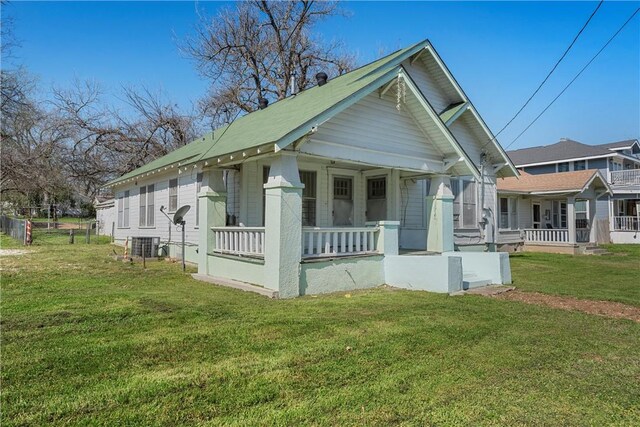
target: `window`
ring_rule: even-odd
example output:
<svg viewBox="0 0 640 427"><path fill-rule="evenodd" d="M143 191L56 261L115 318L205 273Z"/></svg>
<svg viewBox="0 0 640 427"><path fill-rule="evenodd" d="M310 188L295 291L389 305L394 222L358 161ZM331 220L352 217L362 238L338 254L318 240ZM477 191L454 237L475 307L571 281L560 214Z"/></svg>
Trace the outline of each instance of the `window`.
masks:
<svg viewBox="0 0 640 427"><path fill-rule="evenodd" d="M517 207L517 198L506 198L502 197L504 198L500 198L499 211L499 229L509 229L513 230L517 229L517 214L518 216Z"/></svg>
<svg viewBox="0 0 640 427"><path fill-rule="evenodd" d="M379 178L372 178L367 181L367 199L386 199L386 177L381 177Z"/></svg>
<svg viewBox="0 0 640 427"><path fill-rule="evenodd" d="M588 228L588 208L586 200L576 200L575 205L576 229L584 229Z"/></svg>
<svg viewBox="0 0 640 427"><path fill-rule="evenodd" d="M154 185L152 184L147 186L143 186L140 188L139 211L139 223L140 227L150 227L154 226Z"/></svg>
<svg viewBox="0 0 640 427"><path fill-rule="evenodd" d="M196 177L196 188L195 213L196 211L195 226L199 226L199 194L201 190L202 186L203 175L202 173L198 173Z"/></svg>
<svg viewBox="0 0 640 427"><path fill-rule="evenodd" d="M119 194L118 199L118 219L117 217L118 228L129 228L129 197L130 193L128 190L124 192Z"/></svg>
<svg viewBox="0 0 640 427"><path fill-rule="evenodd" d="M352 179L350 178L338 177L334 177L334 199L352 200Z"/></svg>
<svg viewBox="0 0 640 427"><path fill-rule="evenodd" d="M567 228L567 207L565 202L553 201L552 204L552 226L555 228Z"/></svg>
<svg viewBox="0 0 640 427"><path fill-rule="evenodd" d="M569 171L569 164L568 162L564 162L562 163L558 163L557 167L557 171L560 172L564 172Z"/></svg>
<svg viewBox="0 0 640 427"><path fill-rule="evenodd" d="M476 182L469 179L463 179L451 178L451 189L454 196L453 208L454 220L454 228L477 228L477 205Z"/></svg>
<svg viewBox="0 0 640 427"><path fill-rule="evenodd" d="M576 171L585 170L586 168L586 160L582 160L580 161L574 161L574 170Z"/></svg>
<svg viewBox="0 0 640 427"><path fill-rule="evenodd" d="M312 171L300 171L300 179L305 187L302 193L302 226L316 226L316 172Z"/></svg>
<svg viewBox="0 0 640 427"><path fill-rule="evenodd" d="M178 178L169 180L169 204L168 211L172 212L176 211L178 207Z"/></svg>

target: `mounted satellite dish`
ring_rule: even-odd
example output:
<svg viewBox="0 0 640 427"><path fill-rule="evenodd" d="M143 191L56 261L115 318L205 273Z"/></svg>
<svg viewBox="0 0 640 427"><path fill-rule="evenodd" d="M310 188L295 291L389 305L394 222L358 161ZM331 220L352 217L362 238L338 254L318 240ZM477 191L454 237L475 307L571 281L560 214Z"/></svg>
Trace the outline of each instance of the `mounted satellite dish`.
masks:
<svg viewBox="0 0 640 427"><path fill-rule="evenodd" d="M180 225L184 223L184 217L190 209L190 205L185 205L181 207L175 212L173 219L173 223L176 225Z"/></svg>

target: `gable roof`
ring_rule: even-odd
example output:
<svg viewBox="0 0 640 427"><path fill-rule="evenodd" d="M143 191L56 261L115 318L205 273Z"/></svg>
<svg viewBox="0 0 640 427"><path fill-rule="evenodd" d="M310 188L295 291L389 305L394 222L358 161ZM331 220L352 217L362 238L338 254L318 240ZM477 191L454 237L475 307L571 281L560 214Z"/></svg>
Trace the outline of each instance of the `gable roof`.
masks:
<svg viewBox="0 0 640 427"><path fill-rule="evenodd" d="M109 182L106 186L113 186L126 180L178 165L182 166L238 153L244 154L249 150L278 150L286 147L311 131L316 126L346 108L394 77L403 70L401 64L407 58L431 46L427 39L342 75L334 78L321 87L315 86L276 102L265 108L240 117L230 124L224 126L166 155ZM444 125L443 130L457 150L462 149ZM474 174L479 175L476 167L462 151L463 156ZM505 154L506 161L510 164Z"/></svg>
<svg viewBox="0 0 640 427"><path fill-rule="evenodd" d="M509 151L507 153L513 162L518 167L534 164L592 157L600 157L615 155L615 149L621 149L631 147L636 140L628 140L597 145L589 145L570 139L562 139L558 142L547 146L540 146Z"/></svg>
<svg viewBox="0 0 640 427"><path fill-rule="evenodd" d="M580 193L589 187L594 180L597 180L600 187L604 187L610 194L610 188L601 173L596 169L587 170L564 172L545 174L531 174L521 171L519 179L515 177L499 178L497 181L497 186L498 192L505 192L531 194L560 193Z"/></svg>

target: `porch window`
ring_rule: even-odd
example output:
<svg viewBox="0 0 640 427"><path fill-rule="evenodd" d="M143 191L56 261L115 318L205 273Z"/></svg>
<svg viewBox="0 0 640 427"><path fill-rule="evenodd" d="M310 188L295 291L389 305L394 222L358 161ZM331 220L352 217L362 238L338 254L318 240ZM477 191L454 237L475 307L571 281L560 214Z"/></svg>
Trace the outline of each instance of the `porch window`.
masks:
<svg viewBox="0 0 640 427"><path fill-rule="evenodd" d="M514 230L518 228L517 219L518 214L517 205L517 198L508 198L502 197L500 198L499 215L499 229L510 229Z"/></svg>
<svg viewBox="0 0 640 427"><path fill-rule="evenodd" d="M476 186L476 182L470 179L466 179L462 178L458 179L451 179L451 189L454 196L453 208L454 220L454 228L477 228L477 204L476 200L477 196Z"/></svg>
<svg viewBox="0 0 640 427"><path fill-rule="evenodd" d="M199 172L196 176L196 190L195 211L196 215L195 220L195 227L199 226L199 194L201 190L202 186L203 174Z"/></svg>
<svg viewBox="0 0 640 427"><path fill-rule="evenodd" d="M300 180L305 186L302 193L302 226L316 226L316 193L317 195L316 186L316 180L317 173L314 171L300 171Z"/></svg>
<svg viewBox="0 0 640 427"><path fill-rule="evenodd" d="M334 199L352 200L352 180L348 178L334 177Z"/></svg>
<svg viewBox="0 0 640 427"><path fill-rule="evenodd" d="M565 202L561 202L556 200L552 202L552 226L555 228L567 228L567 207Z"/></svg>
<svg viewBox="0 0 640 427"><path fill-rule="evenodd" d="M557 167L557 171L560 172L564 172L569 171L569 162L565 162L561 163L558 163Z"/></svg>
<svg viewBox="0 0 640 427"><path fill-rule="evenodd" d="M169 206L168 208L170 212L173 212L177 210L178 206L178 178L169 180Z"/></svg>
<svg viewBox="0 0 640 427"><path fill-rule="evenodd" d="M585 170L586 168L586 160L582 160L580 161L574 161L574 170L576 171Z"/></svg>
<svg viewBox="0 0 640 427"><path fill-rule="evenodd" d="M584 229L588 228L588 206L586 200L577 200L575 203L576 227L578 229Z"/></svg>
<svg viewBox="0 0 640 427"><path fill-rule="evenodd" d="M127 191L123 192L118 195L118 216L117 220L118 224L118 228L129 228L129 197L130 193L128 189Z"/></svg>
<svg viewBox="0 0 640 427"><path fill-rule="evenodd" d="M150 227L154 226L154 184L149 185L140 187L139 206L139 227Z"/></svg>

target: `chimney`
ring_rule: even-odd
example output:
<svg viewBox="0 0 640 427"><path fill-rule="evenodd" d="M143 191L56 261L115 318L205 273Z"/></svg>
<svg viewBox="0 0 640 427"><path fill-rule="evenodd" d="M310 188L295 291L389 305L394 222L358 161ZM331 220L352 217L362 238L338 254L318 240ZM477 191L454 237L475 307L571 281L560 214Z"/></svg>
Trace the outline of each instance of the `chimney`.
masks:
<svg viewBox="0 0 640 427"><path fill-rule="evenodd" d="M259 98L258 99L259 109L262 110L266 108L267 108L269 102L268 99L261 97Z"/></svg>
<svg viewBox="0 0 640 427"><path fill-rule="evenodd" d="M322 86L327 83L328 77L328 75L324 72L320 72L315 75L315 76L318 86Z"/></svg>

